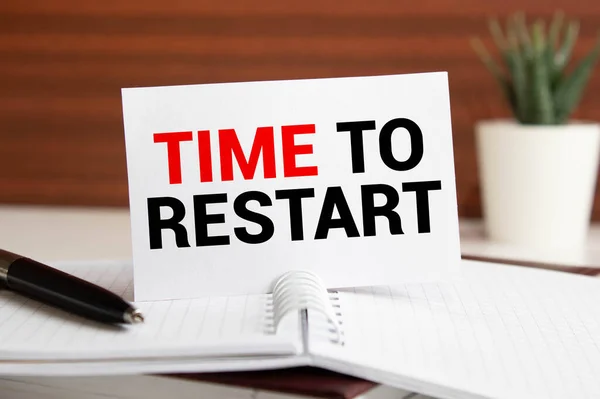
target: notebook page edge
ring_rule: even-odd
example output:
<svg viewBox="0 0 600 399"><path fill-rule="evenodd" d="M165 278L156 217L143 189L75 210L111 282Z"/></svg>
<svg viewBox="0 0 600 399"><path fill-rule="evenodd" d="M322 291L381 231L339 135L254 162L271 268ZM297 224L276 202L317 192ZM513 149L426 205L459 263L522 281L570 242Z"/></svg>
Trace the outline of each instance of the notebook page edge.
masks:
<svg viewBox="0 0 600 399"><path fill-rule="evenodd" d="M0 363L0 376L61 377L94 376L145 374L185 373L222 372L252 371L309 366L313 364L311 358L305 355L293 355L289 356L267 356L259 357L220 359L215 358L206 360L196 358L182 359L159 359L155 362L144 361L132 361L128 360L117 362L81 362L74 365L67 363L39 363L34 365L18 363Z"/></svg>
<svg viewBox="0 0 600 399"><path fill-rule="evenodd" d="M265 329L265 318L267 295L242 296L210 298L206 297L195 300L167 301L139 304L143 309L153 306L159 310L147 313L147 322L142 325L125 326L123 331L85 320L9 292L2 292L0 296L0 320L3 327L0 333L0 361L94 358L98 360L112 357L175 356L191 352L195 355L224 356L235 354L259 355L289 355L302 353L302 341L300 335L300 326L288 328L275 334ZM52 266L72 273L121 294L131 286L131 263L121 261L96 261L70 262L54 262ZM186 322L190 333L185 335L186 341L177 329L185 330ZM202 322L189 317L191 313L202 315ZM183 344L173 344L173 341L183 341ZM224 338L224 333L230 334L228 338Z"/></svg>
<svg viewBox="0 0 600 399"><path fill-rule="evenodd" d="M390 386L408 391L441 399L487 399L487 396L445 385L440 385L436 383L422 379L416 378L408 374L396 374L392 372L337 359L333 357L317 355L313 355L313 360L316 366L325 368L332 371L372 381L381 384Z"/></svg>

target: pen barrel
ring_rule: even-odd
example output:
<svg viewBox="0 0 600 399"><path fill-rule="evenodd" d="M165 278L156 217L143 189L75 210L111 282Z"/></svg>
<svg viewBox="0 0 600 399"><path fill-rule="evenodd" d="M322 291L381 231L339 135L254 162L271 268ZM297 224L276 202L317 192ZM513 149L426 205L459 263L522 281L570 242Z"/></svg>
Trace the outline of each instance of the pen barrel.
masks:
<svg viewBox="0 0 600 399"><path fill-rule="evenodd" d="M119 296L110 291L92 284L86 281L28 258L21 258L16 260L11 264L7 274L6 283L9 289L76 314L102 322L111 323L118 323L123 322L125 312L132 306Z"/></svg>

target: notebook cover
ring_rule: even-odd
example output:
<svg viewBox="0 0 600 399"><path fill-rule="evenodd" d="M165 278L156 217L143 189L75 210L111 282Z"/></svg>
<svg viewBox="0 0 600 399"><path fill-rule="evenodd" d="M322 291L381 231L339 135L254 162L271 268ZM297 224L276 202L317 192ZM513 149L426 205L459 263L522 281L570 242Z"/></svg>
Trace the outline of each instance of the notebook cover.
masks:
<svg viewBox="0 0 600 399"><path fill-rule="evenodd" d="M377 385L376 383L322 369L310 367L299 367L286 369L250 372L207 373L203 374L176 374L171 376L178 378L249 388L320 398L337 399L350 399L359 396Z"/></svg>

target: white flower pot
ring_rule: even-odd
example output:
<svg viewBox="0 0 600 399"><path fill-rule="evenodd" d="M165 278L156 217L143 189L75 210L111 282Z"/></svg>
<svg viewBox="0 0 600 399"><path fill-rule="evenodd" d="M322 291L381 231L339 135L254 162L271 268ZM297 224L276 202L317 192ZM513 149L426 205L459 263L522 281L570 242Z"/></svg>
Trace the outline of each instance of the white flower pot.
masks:
<svg viewBox="0 0 600 399"><path fill-rule="evenodd" d="M589 226L597 175L600 149L600 128L598 124L588 123L573 123L555 126L535 125L522 125L510 120L490 120L479 122L476 127L476 141L484 220L488 238L493 241L516 245L568 257L582 253L585 245Z"/></svg>

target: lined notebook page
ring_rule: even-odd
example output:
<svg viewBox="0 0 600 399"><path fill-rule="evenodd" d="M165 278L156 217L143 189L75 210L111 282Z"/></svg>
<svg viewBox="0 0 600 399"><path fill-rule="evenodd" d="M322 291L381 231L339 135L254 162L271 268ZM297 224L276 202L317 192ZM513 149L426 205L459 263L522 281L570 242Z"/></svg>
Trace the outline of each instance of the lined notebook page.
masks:
<svg viewBox="0 0 600 399"><path fill-rule="evenodd" d="M464 279L453 283L355 289L340 293L340 308L345 336L345 346L330 344L315 333L311 335L310 352L324 357L323 363L344 372L370 377L381 382L399 385L442 397L565 398L583 398L600 397L600 280L560 273L467 261L463 265Z"/></svg>
<svg viewBox="0 0 600 399"><path fill-rule="evenodd" d="M113 327L87 320L5 290L0 290L0 360L51 359L56 360L164 356L219 356L253 354L274 354L295 352L299 341L299 329L275 335L268 329L267 308L271 295L259 295L220 297L210 297L187 300L143 302L137 304L147 320L142 324ZM109 289L129 300L132 298L132 270L129 264L117 263L63 265L59 268Z"/></svg>

